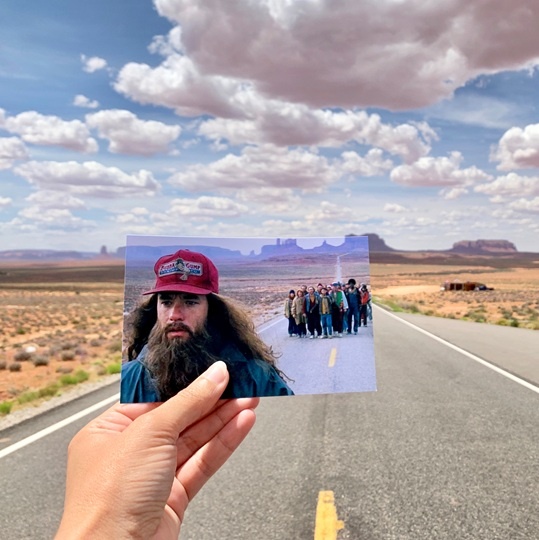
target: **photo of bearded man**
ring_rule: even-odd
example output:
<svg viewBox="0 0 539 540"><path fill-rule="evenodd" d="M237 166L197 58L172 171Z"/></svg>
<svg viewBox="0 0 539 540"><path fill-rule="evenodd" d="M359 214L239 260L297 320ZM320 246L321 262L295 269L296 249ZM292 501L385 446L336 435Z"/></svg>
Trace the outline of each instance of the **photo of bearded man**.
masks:
<svg viewBox="0 0 539 540"><path fill-rule="evenodd" d="M226 362L230 375L230 381L222 396L226 398L273 396L294 394L284 380L284 374L277 368L275 354L259 337L249 316L233 300L218 294L218 270L210 259L202 254L184 249L160 258L153 267L157 280L154 288L143 293L148 299L143 300L128 317L126 323L126 347L127 361L122 365L121 401L126 403L165 401L187 386L218 359Z"/></svg>

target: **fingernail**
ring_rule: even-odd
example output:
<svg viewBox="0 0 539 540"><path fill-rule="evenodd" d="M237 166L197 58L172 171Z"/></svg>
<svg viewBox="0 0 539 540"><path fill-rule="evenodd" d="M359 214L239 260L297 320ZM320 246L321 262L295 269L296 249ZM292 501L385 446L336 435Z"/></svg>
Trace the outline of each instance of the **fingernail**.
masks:
<svg viewBox="0 0 539 540"><path fill-rule="evenodd" d="M225 379L227 371L226 364L222 361L217 361L210 366L204 374L204 377L211 381L215 383L220 383Z"/></svg>

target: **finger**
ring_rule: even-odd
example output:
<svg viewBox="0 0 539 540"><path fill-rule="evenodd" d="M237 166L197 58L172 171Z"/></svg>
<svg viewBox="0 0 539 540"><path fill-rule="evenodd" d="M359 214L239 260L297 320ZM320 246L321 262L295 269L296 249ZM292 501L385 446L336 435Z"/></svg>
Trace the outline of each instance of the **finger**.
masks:
<svg viewBox="0 0 539 540"><path fill-rule="evenodd" d="M135 422L144 424L142 429L166 439L175 444L178 437L182 431L208 414L216 404L225 389L229 379L228 371L224 362L218 361L213 364L200 376L186 388L157 408L138 418Z"/></svg>
<svg viewBox="0 0 539 540"><path fill-rule="evenodd" d="M149 403L120 403L118 407L118 412L126 416L132 420L134 420L140 416L149 412L157 408L162 403L154 402Z"/></svg>
<svg viewBox="0 0 539 540"><path fill-rule="evenodd" d="M217 408L210 414L193 425L183 432L177 442L177 467L179 467L184 463L205 444L215 436L237 415L243 410L254 409L259 403L259 398L241 398L227 401Z"/></svg>
<svg viewBox="0 0 539 540"><path fill-rule="evenodd" d="M256 417L252 409L242 411L226 424L220 432L189 459L179 470L176 476L184 488L189 502L193 498L215 472L225 463L247 435L255 423Z"/></svg>

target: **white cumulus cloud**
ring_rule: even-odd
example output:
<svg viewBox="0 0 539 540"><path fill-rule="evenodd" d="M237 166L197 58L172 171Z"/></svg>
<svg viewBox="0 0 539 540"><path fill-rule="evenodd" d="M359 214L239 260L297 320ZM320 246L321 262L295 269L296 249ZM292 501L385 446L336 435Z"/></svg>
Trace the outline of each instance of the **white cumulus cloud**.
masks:
<svg viewBox="0 0 539 540"><path fill-rule="evenodd" d="M383 208L384 211L391 213L402 213L409 212L409 209L404 206L397 203L386 203Z"/></svg>
<svg viewBox="0 0 539 540"><path fill-rule="evenodd" d="M178 114L188 116L195 116L203 114L210 114L227 117L240 115L241 111L230 104L230 97L237 91L239 84L235 81L220 77L207 76L200 73L189 58L176 54L169 56L158 68L152 68L146 64L128 63L120 71L114 86L116 91L140 103L160 105L174 109Z"/></svg>
<svg viewBox="0 0 539 540"><path fill-rule="evenodd" d="M181 39L181 27L177 26L170 30L170 31L166 36L160 35L154 37L147 50L153 54L159 54L166 57L176 53L183 53L183 45Z"/></svg>
<svg viewBox="0 0 539 540"><path fill-rule="evenodd" d="M107 167L94 161L80 163L74 161L64 162L40 162L32 161L14 168L15 173L23 177L29 182L42 190L65 191L74 195L108 198L115 197L138 196L153 196L159 189L159 184L154 178L151 172L143 169L133 174L128 174L115 167Z"/></svg>
<svg viewBox="0 0 539 540"><path fill-rule="evenodd" d="M378 147L392 154L400 156L405 162L411 162L429 153L431 139L437 139L436 133L424 122L416 125L404 124L393 126L383 123L379 115L375 114L370 115L363 111L347 111L315 110L303 105L264 99L252 91L242 90L231 99L242 112L244 118L212 118L201 123L198 133L213 141L226 141L233 145L270 143L282 146L300 145L309 146L338 147L350 141Z"/></svg>
<svg viewBox="0 0 539 540"><path fill-rule="evenodd" d="M342 160L341 166L343 171L349 174L355 174L368 177L380 175L391 169L393 166L393 162L388 159L384 159L383 152L379 149L370 149L365 156L361 156L353 151L344 152L341 156Z"/></svg>
<svg viewBox="0 0 539 540"><path fill-rule="evenodd" d="M90 153L98 151L98 144L91 136L85 124L79 120L73 120L67 121L52 115L43 115L35 111L27 111L11 117L6 117L4 113L0 115L0 127L9 132L19 135L25 142L38 145L51 146L60 146L75 151Z"/></svg>
<svg viewBox="0 0 539 540"><path fill-rule="evenodd" d="M504 197L530 196L539 195L539 177L530 177L518 175L517 173L510 173L506 175L498 177L493 181L489 183L477 185L474 189L474 191L488 195L492 197L499 197L500 203Z"/></svg>
<svg viewBox="0 0 539 540"><path fill-rule="evenodd" d="M259 147L245 147L240 155L229 154L219 160L206 165L198 164L187 167L185 171L174 174L169 180L171 185L190 191L234 191L240 189L253 189L263 187L301 189L305 191L316 191L336 181L340 175L338 167L333 166L325 157L303 150L289 150L271 145L263 145Z"/></svg>
<svg viewBox="0 0 539 540"><path fill-rule="evenodd" d="M0 210L9 206L12 204L12 199L9 197L4 197L0 196Z"/></svg>
<svg viewBox="0 0 539 540"><path fill-rule="evenodd" d="M528 200L522 198L510 203L509 207L514 210L522 212L537 213L539 214L539 197L535 197L534 199ZM537 227L537 224L534 225Z"/></svg>
<svg viewBox="0 0 539 540"><path fill-rule="evenodd" d="M28 154L26 148L22 141L16 137L4 137L0 139L0 170L11 168L17 160L28 159Z"/></svg>
<svg viewBox="0 0 539 540"><path fill-rule="evenodd" d="M461 152L451 152L448 157L423 157L409 165L401 165L396 167L391 171L390 176L391 180L396 183L412 187L438 187L467 186L475 182L488 180L492 177L474 166L464 169L459 169L463 158Z"/></svg>
<svg viewBox="0 0 539 540"><path fill-rule="evenodd" d="M62 231L84 230L96 228L96 223L73 215L69 209L55 209L53 208L45 209L38 205L32 205L21 210L15 224L18 224L23 227L38 227L40 230L47 229Z"/></svg>
<svg viewBox="0 0 539 540"><path fill-rule="evenodd" d="M452 95L455 89L481 74L531 68L539 63L538 43L539 6L535 0L472 2L449 0L442 2L426 2L422 0L363 2L344 0L340 2L271 0L202 3L197 0L155 0L157 11L180 26L182 50L191 58L200 73L252 82L258 91L265 96L320 107L362 107L373 106L397 110L423 107Z"/></svg>
<svg viewBox="0 0 539 540"><path fill-rule="evenodd" d="M39 190L26 197L26 201L30 202L33 206L48 210L49 209L85 209L86 206L83 200L61 191L45 190Z"/></svg>
<svg viewBox="0 0 539 540"><path fill-rule="evenodd" d="M347 220L345 221L352 220L359 214L357 209L353 209L342 204L339 204L327 201L322 201L318 206L318 207L306 215L305 219L309 221L326 221L333 222Z"/></svg>
<svg viewBox="0 0 539 540"><path fill-rule="evenodd" d="M500 162L497 168L500 170L506 170L532 168L539 168L539 124L531 124L522 129L518 127L514 127L505 132L491 155L491 160Z"/></svg>
<svg viewBox="0 0 539 540"><path fill-rule="evenodd" d="M96 56L88 57L86 55L82 54L80 58L83 65L83 70L88 73L92 73L98 71L107 67L107 61L104 59Z"/></svg>
<svg viewBox="0 0 539 540"><path fill-rule="evenodd" d="M452 188L443 188L440 192L444 199L449 200L455 200L468 193L468 189L461 187L454 187Z"/></svg>
<svg viewBox="0 0 539 540"><path fill-rule="evenodd" d="M177 125L168 125L161 122L150 120L142 120L130 111L124 110L103 110L97 113L87 114L86 119L87 125L91 128L97 129L100 137L110 140L109 149L112 153L135 154L148 156L159 153L166 153L169 149L169 145L179 137L182 129Z"/></svg>
<svg viewBox="0 0 539 540"><path fill-rule="evenodd" d="M94 109L98 107L99 107L99 102L96 100L92 100L85 96L81 94L77 94L79 95L76 95L73 101L73 105L84 108Z"/></svg>
<svg viewBox="0 0 539 540"><path fill-rule="evenodd" d="M164 220L168 219L172 216L187 216L196 218L201 217L209 217L213 218L220 217L238 217L248 212L248 207L242 204L240 204L229 198L224 197L202 196L196 199L186 198L178 198L171 201L170 206L165 215Z"/></svg>

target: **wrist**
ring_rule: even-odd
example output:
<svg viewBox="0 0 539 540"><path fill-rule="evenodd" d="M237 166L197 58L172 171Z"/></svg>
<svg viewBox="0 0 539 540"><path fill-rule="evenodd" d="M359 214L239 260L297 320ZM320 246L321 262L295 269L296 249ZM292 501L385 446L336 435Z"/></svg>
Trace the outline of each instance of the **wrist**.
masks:
<svg viewBox="0 0 539 540"><path fill-rule="evenodd" d="M88 511L82 515L70 515L67 511L63 516L57 533L54 540L86 540L90 538L93 540L107 540L111 539L120 540L124 538L135 538L135 536L130 536L126 530L118 530L115 526L115 519L111 519L114 512L110 510L105 513L93 513L89 515Z"/></svg>

